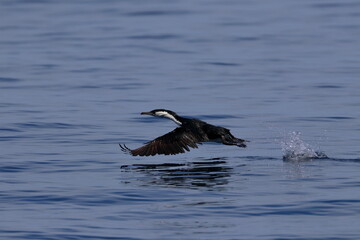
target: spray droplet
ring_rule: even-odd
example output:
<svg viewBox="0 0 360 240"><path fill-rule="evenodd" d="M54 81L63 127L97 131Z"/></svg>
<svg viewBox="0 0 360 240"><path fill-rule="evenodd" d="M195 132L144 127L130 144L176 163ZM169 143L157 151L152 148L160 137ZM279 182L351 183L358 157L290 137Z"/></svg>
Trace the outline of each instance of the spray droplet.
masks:
<svg viewBox="0 0 360 240"><path fill-rule="evenodd" d="M327 158L326 154L322 152L316 151L308 144L301 139L301 132L297 132L293 131L295 132L290 132L287 137L284 138L281 142L282 149L283 153L283 160L286 161L300 161L316 159L322 159Z"/></svg>

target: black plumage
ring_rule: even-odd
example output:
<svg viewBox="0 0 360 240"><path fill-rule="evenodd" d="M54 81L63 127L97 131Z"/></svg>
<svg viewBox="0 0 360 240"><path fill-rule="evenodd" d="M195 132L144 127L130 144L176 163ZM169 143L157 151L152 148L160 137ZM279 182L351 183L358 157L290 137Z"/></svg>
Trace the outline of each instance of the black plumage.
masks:
<svg viewBox="0 0 360 240"><path fill-rule="evenodd" d="M161 109L156 109L149 112L144 112L140 114L169 118L180 126L172 131L151 141L148 142L143 146L139 148L131 150L125 145L119 144L121 149L125 152L135 156L152 156L157 154L172 155L183 153L186 151L190 151L190 148L196 148L203 142L218 142L227 145L233 145L245 148L247 140L236 138L231 134L229 129L212 125L200 120L181 117L176 114L176 113L169 110Z"/></svg>

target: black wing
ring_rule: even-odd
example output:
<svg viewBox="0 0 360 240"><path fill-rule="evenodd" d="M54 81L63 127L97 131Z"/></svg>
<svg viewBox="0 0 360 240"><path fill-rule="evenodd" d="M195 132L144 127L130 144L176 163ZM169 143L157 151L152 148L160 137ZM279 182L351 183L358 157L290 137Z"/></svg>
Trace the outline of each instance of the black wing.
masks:
<svg viewBox="0 0 360 240"><path fill-rule="evenodd" d="M190 151L189 147L194 148L198 148L197 144L201 143L204 140L197 136L187 129L179 127L170 132L151 141L147 143L143 146L139 148L131 150L124 145L119 145L124 152L128 152L134 156L153 156L157 154L172 155L181 153L185 153L185 150Z"/></svg>

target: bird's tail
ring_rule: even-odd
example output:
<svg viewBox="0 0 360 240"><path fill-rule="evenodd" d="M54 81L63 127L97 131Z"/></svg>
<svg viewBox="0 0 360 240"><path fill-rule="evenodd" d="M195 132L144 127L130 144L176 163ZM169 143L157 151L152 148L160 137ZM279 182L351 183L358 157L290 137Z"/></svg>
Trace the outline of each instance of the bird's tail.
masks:
<svg viewBox="0 0 360 240"><path fill-rule="evenodd" d="M246 142L250 142L248 141L243 139L237 138L233 136L229 135L226 135L222 137L222 140L223 144L228 145L235 145L239 147L245 148L247 147Z"/></svg>

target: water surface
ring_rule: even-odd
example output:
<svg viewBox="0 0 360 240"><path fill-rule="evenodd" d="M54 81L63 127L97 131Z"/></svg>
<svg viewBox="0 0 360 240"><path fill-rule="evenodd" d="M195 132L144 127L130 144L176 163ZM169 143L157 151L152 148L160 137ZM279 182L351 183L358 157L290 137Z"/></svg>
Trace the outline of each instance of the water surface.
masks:
<svg viewBox="0 0 360 240"><path fill-rule="evenodd" d="M360 42L360 4L355 1L201 1L66 1L6 0L0 2L0 148L0 202L1 206L0 235L2 239L150 239L359 239L360 197L360 127L359 62ZM213 144L205 144L189 153L175 156L133 157L122 153L117 143L124 143L132 149L175 128L173 122L138 115L156 108L168 108L181 115L199 118L210 123L230 128L234 135L251 141L247 149ZM314 153L322 153L325 157L317 157Z"/></svg>

